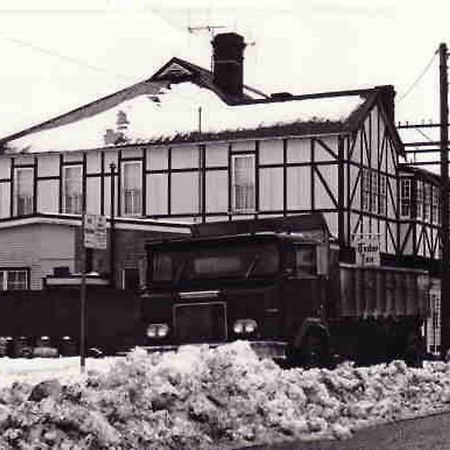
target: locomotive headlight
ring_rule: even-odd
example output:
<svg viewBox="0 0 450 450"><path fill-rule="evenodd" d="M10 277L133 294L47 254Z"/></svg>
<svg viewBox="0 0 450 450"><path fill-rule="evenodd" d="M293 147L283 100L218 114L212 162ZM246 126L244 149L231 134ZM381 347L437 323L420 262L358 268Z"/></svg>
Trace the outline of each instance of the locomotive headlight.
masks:
<svg viewBox="0 0 450 450"><path fill-rule="evenodd" d="M152 338L162 338L166 337L169 331L169 327L167 324L163 323L159 323L157 324L150 324L147 328L147 332L146 330L147 337Z"/></svg>
<svg viewBox="0 0 450 450"><path fill-rule="evenodd" d="M257 324L255 320L251 319L240 319L234 322L233 329L234 333L239 334L250 334L254 332L257 328Z"/></svg>

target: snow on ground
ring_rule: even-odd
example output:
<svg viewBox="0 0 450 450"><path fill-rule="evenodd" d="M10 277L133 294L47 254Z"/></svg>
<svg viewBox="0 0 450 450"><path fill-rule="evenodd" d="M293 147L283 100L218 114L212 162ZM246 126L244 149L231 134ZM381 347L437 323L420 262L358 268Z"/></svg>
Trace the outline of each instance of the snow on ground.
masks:
<svg viewBox="0 0 450 450"><path fill-rule="evenodd" d="M364 99L357 95L339 97L321 98L246 105L230 106L224 103L214 92L190 82L171 85L170 89L162 87L158 95L150 95L146 94L138 95L93 116L84 118L61 126L29 134L8 143L9 148L18 151L41 152L50 151L73 150L96 148L105 146L104 137L107 129L117 132L116 128L119 115L127 123L122 130L127 143L140 143L170 140L178 136L186 137L199 131L199 113L201 117L201 132L206 133L213 133L254 130L259 128L293 124L301 122L342 122L363 103Z"/></svg>
<svg viewBox="0 0 450 450"><path fill-rule="evenodd" d="M35 358L31 359L23 358L9 358L0 358L0 388L9 386L16 381L34 384L47 379L56 378L65 383L75 382L87 377L90 372L106 372L119 358L110 357L101 359L86 358L86 366L85 375L81 376L79 357L45 358Z"/></svg>
<svg viewBox="0 0 450 450"><path fill-rule="evenodd" d="M237 447L242 445L299 439L348 438L359 428L397 420L412 415L423 415L450 408L450 365L442 362L426 363L423 368L408 368L402 360L360 369L347 362L334 369L299 369L283 370L269 360L260 360L246 342L237 342L212 349L205 346L184 347L177 352L150 356L141 350L135 350L126 358L98 360L88 360L89 375L80 379L77 359L14 361L5 359L0 361L4 388L0 390L0 448L27 448L124 449L145 448L160 449ZM44 396L34 384L41 379L61 378L63 386L54 381ZM14 377L28 376L27 383L11 383Z"/></svg>

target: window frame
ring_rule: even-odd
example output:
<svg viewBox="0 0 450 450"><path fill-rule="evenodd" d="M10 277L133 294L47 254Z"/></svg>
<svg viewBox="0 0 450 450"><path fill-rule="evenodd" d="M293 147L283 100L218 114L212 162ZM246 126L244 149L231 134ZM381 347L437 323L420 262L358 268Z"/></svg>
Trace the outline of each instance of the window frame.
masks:
<svg viewBox="0 0 450 450"><path fill-rule="evenodd" d="M362 211L367 212L371 212L371 174L369 169L363 167L362 172L362 182L361 203Z"/></svg>
<svg viewBox="0 0 450 450"><path fill-rule="evenodd" d="M424 221L431 222L431 212L432 206L431 202L432 202L431 196L432 196L431 190L432 186L428 183L423 183L423 219Z"/></svg>
<svg viewBox="0 0 450 450"><path fill-rule="evenodd" d="M83 164L77 164L75 165L69 165L63 167L62 181L63 184L62 189L62 212L65 214L73 214L82 215L83 190ZM80 181L79 204L79 208L68 208L67 195L67 182L68 178L66 172L72 169L80 169Z"/></svg>
<svg viewBox="0 0 450 450"><path fill-rule="evenodd" d="M379 173L379 198L378 202L379 212L380 215L387 215L387 176L384 174Z"/></svg>
<svg viewBox="0 0 450 450"><path fill-rule="evenodd" d="M407 177L400 177L400 204L399 213L401 218L411 218L411 192L412 182L411 178Z"/></svg>
<svg viewBox="0 0 450 450"><path fill-rule="evenodd" d="M421 221L424 217L424 189L423 182L420 180L416 180L416 219L421 219Z"/></svg>
<svg viewBox="0 0 450 450"><path fill-rule="evenodd" d="M132 160L134 161L122 161L121 166L121 191L120 195L121 209L121 215L124 216L131 217L142 216L143 212L143 188L142 175L143 165L142 161ZM126 184L127 180L125 174L126 166L133 166L133 165L138 167L138 174L137 179L138 183L138 187L127 188ZM131 191L132 196L127 196L127 191ZM131 199L131 204L126 203L128 199Z"/></svg>
<svg viewBox="0 0 450 450"><path fill-rule="evenodd" d="M431 205L432 211L432 221L435 225L440 223L440 198L439 200L440 193L439 188L435 187L437 186L432 186L432 207Z"/></svg>
<svg viewBox="0 0 450 450"><path fill-rule="evenodd" d="M363 168L362 170L361 205L362 211L380 215L386 215L387 211L387 175L371 168Z"/></svg>
<svg viewBox="0 0 450 450"><path fill-rule="evenodd" d="M30 277L30 273L29 268L19 267L15 268L0 268L0 292L11 291L20 291L29 290ZM20 273L25 276L24 284L24 288L10 288L10 283L20 283L20 282L10 280L10 276L14 273Z"/></svg>
<svg viewBox="0 0 450 450"><path fill-rule="evenodd" d="M231 193L232 197L231 202L231 208L233 213L254 213L256 209L256 155L252 153L241 153L237 154L233 154L231 158ZM243 189L244 195L238 195L238 185L236 180L237 176L236 167L236 160L247 158L251 160L250 168L248 172L251 175L249 183L245 183L239 184ZM244 200L243 205L238 204L242 198ZM249 189L250 192L244 191L244 189Z"/></svg>
<svg viewBox="0 0 450 450"><path fill-rule="evenodd" d="M16 167L14 170L14 181L13 204L13 210L14 216L20 217L34 213L34 167ZM20 195L21 186L19 182L19 172L27 172L31 174L30 179L31 190L30 195ZM27 198L25 203L26 207L21 210L19 207L20 203L19 202L19 197Z"/></svg>

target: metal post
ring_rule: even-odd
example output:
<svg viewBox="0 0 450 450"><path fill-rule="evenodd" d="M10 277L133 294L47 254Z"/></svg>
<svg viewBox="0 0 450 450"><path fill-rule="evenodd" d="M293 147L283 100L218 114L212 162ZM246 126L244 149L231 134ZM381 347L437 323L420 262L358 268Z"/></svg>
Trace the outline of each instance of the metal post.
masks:
<svg viewBox="0 0 450 450"><path fill-rule="evenodd" d="M114 237L115 233L115 169L116 167L114 163L111 163L110 166L111 175L110 186L111 195L110 196L110 241L109 239L110 247L110 286L114 289L116 285L115 280L115 241Z"/></svg>
<svg viewBox="0 0 450 450"><path fill-rule="evenodd" d="M441 183L440 195L441 211L441 242L442 248L441 271L441 353L444 357L450 346L450 287L449 278L450 274L449 267L450 254L449 237L449 195L448 140L448 85L447 62L447 47L445 43L441 43L439 47L440 72L440 167L441 175L440 179Z"/></svg>
<svg viewBox="0 0 450 450"><path fill-rule="evenodd" d="M83 188L82 209L81 245L82 249L81 251L82 259L80 294L80 368L82 375L85 371L86 345L86 251L85 244L86 206L86 192Z"/></svg>

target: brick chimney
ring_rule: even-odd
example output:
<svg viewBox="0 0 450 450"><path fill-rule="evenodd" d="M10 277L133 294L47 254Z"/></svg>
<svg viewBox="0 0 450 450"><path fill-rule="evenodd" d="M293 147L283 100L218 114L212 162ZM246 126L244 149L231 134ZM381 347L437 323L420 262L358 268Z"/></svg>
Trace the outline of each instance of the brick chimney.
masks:
<svg viewBox="0 0 450 450"><path fill-rule="evenodd" d="M226 96L233 97L242 97L243 91L243 52L246 45L242 36L236 33L222 33L215 36L212 42L213 48L213 61L214 83Z"/></svg>

